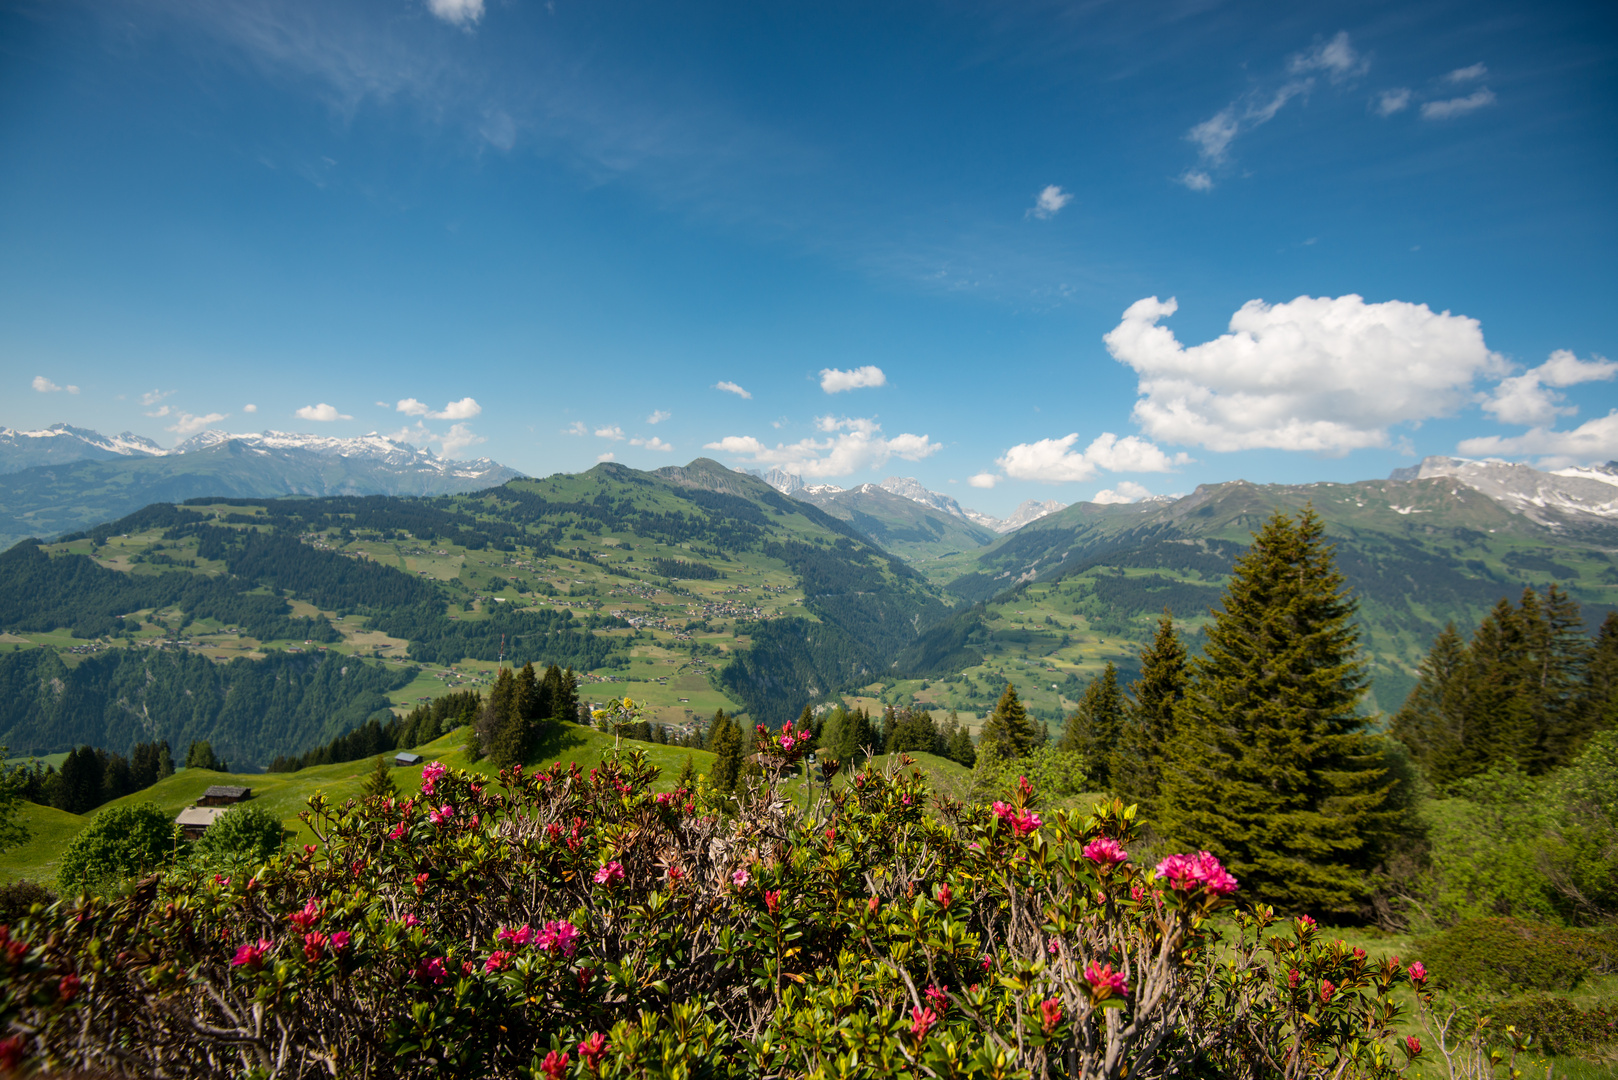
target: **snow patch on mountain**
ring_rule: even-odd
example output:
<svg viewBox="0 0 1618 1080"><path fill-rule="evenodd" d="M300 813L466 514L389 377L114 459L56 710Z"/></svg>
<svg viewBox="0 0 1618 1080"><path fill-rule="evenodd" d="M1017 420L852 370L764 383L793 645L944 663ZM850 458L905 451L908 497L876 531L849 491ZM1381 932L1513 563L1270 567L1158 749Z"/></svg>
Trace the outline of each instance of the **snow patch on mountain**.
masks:
<svg viewBox="0 0 1618 1080"><path fill-rule="evenodd" d="M1402 481L1450 477L1488 497L1502 507L1546 527L1557 528L1581 518L1618 519L1618 463L1545 472L1526 465L1494 460L1477 460L1436 456L1424 459L1419 465L1392 471L1389 480Z"/></svg>

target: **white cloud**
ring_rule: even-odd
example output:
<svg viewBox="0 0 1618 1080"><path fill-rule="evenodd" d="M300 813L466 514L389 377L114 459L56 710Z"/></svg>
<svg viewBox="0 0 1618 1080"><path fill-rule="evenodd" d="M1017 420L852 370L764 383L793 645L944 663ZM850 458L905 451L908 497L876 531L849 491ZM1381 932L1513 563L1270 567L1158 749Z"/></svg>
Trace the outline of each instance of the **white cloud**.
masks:
<svg viewBox="0 0 1618 1080"><path fill-rule="evenodd" d="M453 457L460 451L470 446L485 442L485 438L472 433L466 424L460 423L451 424L450 430L436 440L441 444L442 453L446 457Z"/></svg>
<svg viewBox="0 0 1618 1080"><path fill-rule="evenodd" d="M1166 472L1191 460L1184 452L1171 456L1149 441L1136 436L1118 437L1111 433L1104 433L1094 439L1084 451L1076 452L1072 449L1080 437L1076 432L1059 439L1046 439L1011 447L995 462L1010 478L1051 483L1073 482L1090 479L1101 469L1116 472Z"/></svg>
<svg viewBox="0 0 1618 1080"><path fill-rule="evenodd" d="M804 477L838 477L880 467L894 457L917 462L943 448L928 436L906 433L887 439L882 437L880 425L868 418L839 418L827 416L816 419L816 428L829 437L823 439L807 438L791 444L776 444L773 448L750 436L731 436L705 444L705 448L736 457L746 457L760 467L775 466Z"/></svg>
<svg viewBox="0 0 1618 1080"><path fill-rule="evenodd" d="M1481 87L1470 95L1441 101L1434 101L1423 104L1420 111L1422 118L1432 120L1442 120L1464 115L1493 104L1496 100L1495 94L1487 87Z"/></svg>
<svg viewBox="0 0 1618 1080"><path fill-rule="evenodd" d="M673 446L654 436L650 440L638 437L629 440L629 445L643 448L656 453L668 453L673 451Z"/></svg>
<svg viewBox="0 0 1618 1080"><path fill-rule="evenodd" d="M182 412L177 414L177 420L175 424L167 427L166 430L182 436L190 435L202 430L210 425L226 418L227 414L211 413L203 415L196 415Z"/></svg>
<svg viewBox="0 0 1618 1080"><path fill-rule="evenodd" d="M994 487L1000 478L996 474L984 472L971 476L968 481L969 485L975 488L985 489L989 489Z"/></svg>
<svg viewBox="0 0 1618 1080"><path fill-rule="evenodd" d="M255 404L250 403L243 406L243 411L250 414L258 412L258 406Z"/></svg>
<svg viewBox="0 0 1618 1080"><path fill-rule="evenodd" d="M597 463L610 462L615 461L615 454L612 452L608 452L598 455L596 459Z"/></svg>
<svg viewBox="0 0 1618 1080"><path fill-rule="evenodd" d="M160 418L168 416L174 411L171 406L163 405L152 411L146 412L145 415L152 418Z"/></svg>
<svg viewBox="0 0 1618 1080"><path fill-rule="evenodd" d="M1207 191L1212 189L1214 185L1210 175L1202 170L1189 169L1176 180L1192 191Z"/></svg>
<svg viewBox="0 0 1618 1080"><path fill-rule="evenodd" d="M595 430L594 435L598 437L618 441L622 441L625 437L621 429L618 425L608 425Z"/></svg>
<svg viewBox="0 0 1618 1080"><path fill-rule="evenodd" d="M1458 445L1458 452L1469 456L1488 457L1542 456L1537 463L1543 468L1555 468L1569 465L1608 461L1618 457L1618 410L1613 410L1604 417L1592 419L1569 431L1555 431L1542 427L1536 427L1521 435L1512 437L1491 436L1464 440Z"/></svg>
<svg viewBox="0 0 1618 1080"><path fill-rule="evenodd" d="M328 422L340 420L353 420L352 416L339 413L335 407L325 403L321 403L313 406L305 406L296 410L295 414L298 418L311 421Z"/></svg>
<svg viewBox="0 0 1618 1080"><path fill-rule="evenodd" d="M1089 501L1093 503L1105 505L1116 504L1128 504L1150 496L1151 492L1144 486L1134 482L1125 480L1118 483L1115 488L1098 491Z"/></svg>
<svg viewBox="0 0 1618 1080"><path fill-rule="evenodd" d="M1356 52L1346 31L1339 31L1333 38L1291 58L1288 67L1290 72L1296 75L1322 71L1334 83L1362 74L1369 68L1369 60Z"/></svg>
<svg viewBox="0 0 1618 1080"><path fill-rule="evenodd" d="M1227 107L1207 120L1192 127L1186 138L1198 145L1201 156L1210 162L1219 163L1227 157L1229 147L1239 132L1240 126L1236 118L1235 105Z"/></svg>
<svg viewBox="0 0 1618 1080"><path fill-rule="evenodd" d="M411 416L424 416L431 419L463 420L473 418L482 412L481 406L470 396L457 401L449 402L441 411L434 411L426 404L412 397L400 400L396 406L396 411Z"/></svg>
<svg viewBox="0 0 1618 1080"><path fill-rule="evenodd" d="M1503 423L1542 427L1554 423L1557 417L1576 414L1577 407L1562 405L1565 396L1550 388L1570 386L1586 382L1612 380L1618 373L1618 364L1600 357L1581 362L1570 350L1556 350L1543 364L1520 375L1503 379L1482 404L1482 408Z"/></svg>
<svg viewBox="0 0 1618 1080"><path fill-rule="evenodd" d="M1072 200L1073 196L1056 185L1047 185L1038 193L1034 206L1027 212L1036 218L1047 219L1055 215Z"/></svg>
<svg viewBox="0 0 1618 1080"><path fill-rule="evenodd" d="M826 393L831 394L859 388L872 388L886 385L886 374L877 366L867 365L848 371L827 368L820 371L820 387Z"/></svg>
<svg viewBox="0 0 1618 1080"><path fill-rule="evenodd" d="M1177 310L1176 300L1145 299L1134 303L1104 340L1113 356L1138 372L1140 397L1132 415L1149 436L1171 443L1205 446L1215 451L1272 448L1340 455L1356 448L1389 445L1389 426L1451 414L1471 400L1474 378L1504 374L1505 363L1486 347L1478 321L1398 300L1372 304L1353 294L1335 298L1300 297L1288 303L1247 302L1230 320L1230 333L1199 345L1184 347L1159 321Z"/></svg>
<svg viewBox="0 0 1618 1080"><path fill-rule="evenodd" d="M166 391L159 391L155 390L141 394L139 401L141 405L145 407L150 407L158 404L166 398L173 395L176 391L172 390Z"/></svg>
<svg viewBox="0 0 1618 1080"><path fill-rule="evenodd" d="M583 436L588 434L588 429L586 425L582 420L575 421L566 428L562 429L562 433L566 435L577 436Z"/></svg>
<svg viewBox="0 0 1618 1080"><path fill-rule="evenodd" d="M34 390L41 393L47 393L64 391L72 395L77 395L81 389L75 385L60 386L48 378L42 375L36 375L33 379L31 385Z"/></svg>
<svg viewBox="0 0 1618 1080"><path fill-rule="evenodd" d="M1374 104L1375 111L1381 116L1386 117L1393 115L1408 108L1411 102L1412 94L1408 88L1397 88L1381 92L1377 97Z"/></svg>
<svg viewBox="0 0 1618 1080"><path fill-rule="evenodd" d="M1484 63L1480 62L1469 66L1453 70L1444 77L1445 81L1453 84L1471 81L1487 76L1488 70Z"/></svg>
<svg viewBox="0 0 1618 1080"><path fill-rule="evenodd" d="M478 22L484 13L484 0L427 0L427 6L433 15L453 25L462 26L469 26Z"/></svg>
<svg viewBox="0 0 1618 1080"><path fill-rule="evenodd" d="M663 410L656 410L646 418L646 424L655 425L671 417L671 413Z"/></svg>
<svg viewBox="0 0 1618 1080"><path fill-rule="evenodd" d="M725 392L734 394L745 399L752 399L752 394L736 383L729 381L721 381L714 385L714 388Z"/></svg>

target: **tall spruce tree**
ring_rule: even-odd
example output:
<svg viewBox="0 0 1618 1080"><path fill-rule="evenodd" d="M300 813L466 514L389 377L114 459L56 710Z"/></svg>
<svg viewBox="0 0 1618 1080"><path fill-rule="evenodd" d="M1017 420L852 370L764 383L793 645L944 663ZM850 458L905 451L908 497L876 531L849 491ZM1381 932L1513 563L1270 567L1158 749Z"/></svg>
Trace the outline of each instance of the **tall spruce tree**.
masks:
<svg viewBox="0 0 1618 1080"><path fill-rule="evenodd" d="M981 730L977 750L978 757L993 761L1014 760L1028 756L1040 742L1039 732L1028 717L1013 685L1008 682L993 711Z"/></svg>
<svg viewBox="0 0 1618 1080"><path fill-rule="evenodd" d="M1140 652L1141 674L1131 686L1117 749L1110 759L1112 790L1126 801L1141 806L1148 818L1154 816L1165 763L1175 728L1175 713L1183 699L1188 678L1187 653L1176 632L1171 614L1165 609L1152 642Z"/></svg>
<svg viewBox="0 0 1618 1080"><path fill-rule="evenodd" d="M717 710L710 727L708 737L708 747L715 755L715 760L708 775L709 783L714 790L727 794L734 791L741 774L743 754L742 733L738 725L722 710Z"/></svg>
<svg viewBox="0 0 1618 1080"><path fill-rule="evenodd" d="M1341 913L1354 911L1369 889L1369 876L1394 825L1387 805L1391 785L1366 719L1356 711L1366 683L1352 601L1314 508L1306 506L1295 521L1280 511L1267 521L1233 571L1222 608L1215 611L1204 656L1195 660L1161 789L1163 832L1172 842L1216 853L1239 879L1247 895L1293 912Z"/></svg>
<svg viewBox="0 0 1618 1080"><path fill-rule="evenodd" d="M1418 682L1391 723L1390 732L1406 745L1419 768L1433 783L1442 784L1480 772L1481 765L1468 746L1470 659L1468 649L1451 621L1437 637L1429 653L1418 668Z"/></svg>
<svg viewBox="0 0 1618 1080"><path fill-rule="evenodd" d="M1123 698L1118 685L1116 665L1108 661L1102 674L1092 679L1086 688L1075 710L1066 721L1058 749L1079 753L1083 757L1087 780L1097 790L1112 790L1111 756L1117 749L1125 718Z"/></svg>
<svg viewBox="0 0 1618 1080"><path fill-rule="evenodd" d="M392 769L381 755L374 759L372 771L367 775L362 788L362 795L367 798L393 798L398 792L392 776Z"/></svg>

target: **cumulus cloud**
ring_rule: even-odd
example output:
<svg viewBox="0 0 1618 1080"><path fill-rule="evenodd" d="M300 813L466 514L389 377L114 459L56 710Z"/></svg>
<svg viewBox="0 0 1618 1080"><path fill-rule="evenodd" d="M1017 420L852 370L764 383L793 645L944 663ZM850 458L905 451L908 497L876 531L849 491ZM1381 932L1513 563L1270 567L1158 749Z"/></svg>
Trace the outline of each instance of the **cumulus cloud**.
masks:
<svg viewBox="0 0 1618 1080"><path fill-rule="evenodd" d="M1484 63L1480 62L1469 66L1453 70L1443 77L1445 81L1454 84L1472 81L1487 76L1488 70Z"/></svg>
<svg viewBox="0 0 1618 1080"><path fill-rule="evenodd" d="M995 462L1009 478L1050 483L1074 482L1090 479L1100 470L1119 472L1163 472L1191 461L1184 452L1171 456L1149 441L1136 436L1118 437L1112 433L1104 433L1097 437L1081 452L1073 449L1079 438L1076 432L1059 439L1045 439L1011 447Z"/></svg>
<svg viewBox="0 0 1618 1080"><path fill-rule="evenodd" d="M969 485L975 488L986 489L992 489L1000 479L998 475L991 473L985 472L971 476L968 481Z"/></svg>
<svg viewBox="0 0 1618 1080"><path fill-rule="evenodd" d="M778 467L806 478L838 477L881 467L894 457L917 462L943 448L927 436L904 433L890 439L882 437L880 425L871 419L826 416L817 419L816 428L828 437L803 439L794 443L769 446L752 436L730 436L705 444L705 448L732 456L750 459L757 466Z"/></svg>
<svg viewBox="0 0 1618 1080"><path fill-rule="evenodd" d="M1151 496L1151 492L1141 484L1126 480L1120 482L1113 488L1097 492L1089 501L1093 503L1107 505L1132 503Z"/></svg>
<svg viewBox="0 0 1618 1080"><path fill-rule="evenodd" d="M610 425L597 428L594 432L595 436L621 442L625 437L621 429L618 425Z"/></svg>
<svg viewBox="0 0 1618 1080"><path fill-rule="evenodd" d="M80 392L80 388L75 385L60 386L48 378L42 375L36 375L33 379L31 385L34 390L41 393L59 392L63 391L75 395Z"/></svg>
<svg viewBox="0 0 1618 1080"><path fill-rule="evenodd" d="M433 411L429 406L413 397L400 400L396 406L396 411L411 416L424 416L430 419L465 420L481 414L481 406L470 396L458 401L448 402L443 410Z"/></svg>
<svg viewBox="0 0 1618 1080"><path fill-rule="evenodd" d="M469 27L476 24L484 14L484 0L427 0L427 7L433 15L453 25Z"/></svg>
<svg viewBox="0 0 1618 1080"><path fill-rule="evenodd" d="M1407 88L1396 88L1381 92L1377 97L1374 104L1374 108L1378 115L1385 117L1391 116L1408 108L1412 98L1412 92Z"/></svg>
<svg viewBox="0 0 1618 1080"><path fill-rule="evenodd" d="M1538 426L1521 435L1510 437L1492 436L1463 440L1457 450L1467 456L1494 457L1540 456L1539 465L1545 469L1618 459L1618 410L1612 410L1604 417L1592 419L1569 431L1557 431Z"/></svg>
<svg viewBox="0 0 1618 1080"><path fill-rule="evenodd" d="M646 418L646 424L655 425L671 417L671 413L664 410L656 410Z"/></svg>
<svg viewBox="0 0 1618 1080"><path fill-rule="evenodd" d="M413 424L386 436L389 440L421 447L428 447L437 444L443 457L454 458L459 452L473 445L485 442L485 437L473 433L465 423L455 423L445 432L435 432L427 427L420 419Z"/></svg>
<svg viewBox="0 0 1618 1080"><path fill-rule="evenodd" d="M1038 194L1034 205L1027 213L1039 219L1047 219L1055 215L1072 200L1073 196L1056 185L1047 185Z"/></svg>
<svg viewBox="0 0 1618 1080"><path fill-rule="evenodd" d="M187 436L193 434L206 428L210 425L226 418L227 414L213 413L198 415L181 412L177 414L177 422L165 429L178 435Z"/></svg>
<svg viewBox="0 0 1618 1080"><path fill-rule="evenodd" d="M243 411L248 414L257 413L258 407L256 404L249 403L243 406Z"/></svg>
<svg viewBox="0 0 1618 1080"><path fill-rule="evenodd" d="M1430 120L1444 120L1464 115L1493 104L1496 100L1495 94L1487 87L1481 87L1470 95L1445 100L1428 102L1422 105L1420 111L1422 118Z"/></svg>
<svg viewBox="0 0 1618 1080"><path fill-rule="evenodd" d="M1191 190L1204 192L1212 189L1214 185L1211 177L1206 171L1193 169L1189 169L1177 178L1178 182Z"/></svg>
<svg viewBox="0 0 1618 1080"><path fill-rule="evenodd" d="M583 436L588 434L588 429L586 425L582 420L575 421L566 428L562 429L562 433L566 435L577 436Z"/></svg>
<svg viewBox="0 0 1618 1080"><path fill-rule="evenodd" d="M596 461L599 463L615 461L615 454L612 452L606 452L597 456Z"/></svg>
<svg viewBox="0 0 1618 1080"><path fill-rule="evenodd" d="M1503 379L1482 404L1482 408L1503 423L1542 427L1553 424L1558 416L1573 415L1578 411L1575 406L1563 405L1564 396L1553 389L1587 382L1612 380L1618 373L1618 364L1600 357L1587 361L1579 360L1570 350L1556 350L1543 364L1520 375Z"/></svg>
<svg viewBox="0 0 1618 1080"><path fill-rule="evenodd" d="M335 407L325 403L302 407L296 410L295 414L298 418L311 421L328 422L354 419L351 415L341 414Z"/></svg>
<svg viewBox="0 0 1618 1080"><path fill-rule="evenodd" d="M631 446L639 447L657 453L670 453L673 449L672 445L663 441L657 436L647 439L638 437L628 440Z"/></svg>
<svg viewBox="0 0 1618 1080"><path fill-rule="evenodd" d="M1353 294L1335 298L1301 297L1280 305L1249 300L1230 320L1230 333L1188 348L1158 322L1178 310L1176 301L1151 297L1134 303L1104 339L1113 357L1135 369L1140 379L1134 417L1149 436L1171 443L1204 446L1217 451L1271 448L1339 455L1358 448L1389 445L1389 427L1453 413L1471 400L1474 378L1504 374L1506 364L1486 347L1478 321L1402 301L1370 303Z"/></svg>
<svg viewBox="0 0 1618 1080"><path fill-rule="evenodd" d="M714 388L721 391L734 394L745 399L752 399L752 394L736 383L729 381L721 381L715 384Z"/></svg>
<svg viewBox="0 0 1618 1080"><path fill-rule="evenodd" d="M820 371L820 387L826 393L831 394L859 388L872 388L886 385L885 373L877 366L867 365L848 371L827 368Z"/></svg>

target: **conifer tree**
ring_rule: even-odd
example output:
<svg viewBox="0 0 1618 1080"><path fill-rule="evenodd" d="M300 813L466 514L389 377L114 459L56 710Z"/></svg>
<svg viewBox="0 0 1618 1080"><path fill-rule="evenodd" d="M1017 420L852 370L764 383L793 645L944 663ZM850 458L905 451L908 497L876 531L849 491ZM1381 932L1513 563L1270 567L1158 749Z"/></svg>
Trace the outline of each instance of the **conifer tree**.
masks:
<svg viewBox="0 0 1618 1080"><path fill-rule="evenodd" d="M376 756L372 771L367 776L362 789L365 798L391 798L397 794L397 788L392 777L392 770L382 756Z"/></svg>
<svg viewBox="0 0 1618 1080"><path fill-rule="evenodd" d="M1117 750L1124 721L1124 701L1118 686L1116 666L1108 661L1102 674L1091 680L1072 715L1067 720L1058 749L1080 754L1083 759L1087 779L1097 790L1112 790L1111 756Z"/></svg>
<svg viewBox="0 0 1618 1080"><path fill-rule="evenodd" d="M742 734L737 724L722 710L717 710L708 734L709 748L715 755L715 760L708 775L710 786L717 791L728 794L734 791L741 772L743 754L742 747Z"/></svg>
<svg viewBox="0 0 1618 1080"><path fill-rule="evenodd" d="M578 683L573 668L569 667L559 673L556 692L553 699L551 716L556 720L574 723L578 721L579 709Z"/></svg>
<svg viewBox="0 0 1618 1080"><path fill-rule="evenodd" d="M1028 756L1039 742L1038 732L1030 721L1013 685L1008 682L995 708L982 729L977 749L977 756L993 761L1013 760Z"/></svg>
<svg viewBox="0 0 1618 1080"><path fill-rule="evenodd" d="M696 790L697 776L692 755L688 753L685 759L681 770L676 780L675 788L689 792Z"/></svg>
<svg viewBox="0 0 1618 1080"><path fill-rule="evenodd" d="M1581 722L1585 731L1593 732L1618 726L1618 611L1609 611L1597 633L1588 656L1580 710Z"/></svg>
<svg viewBox="0 0 1618 1080"><path fill-rule="evenodd" d="M1412 758L1430 780L1439 785L1478 772L1477 763L1466 746L1469 709L1470 656L1452 621L1437 637L1429 653L1418 668L1418 683L1390 724L1391 733L1409 748Z"/></svg>
<svg viewBox="0 0 1618 1080"><path fill-rule="evenodd" d="M1140 652L1141 674L1131 686L1118 748L1110 758L1112 790L1127 802L1140 805L1148 817L1155 814L1156 802L1168 750L1175 730L1175 712L1184 696L1188 675L1186 650L1177 636L1171 614L1165 609L1152 642Z"/></svg>
<svg viewBox="0 0 1618 1080"><path fill-rule="evenodd" d="M524 719L530 721L549 718L549 710L541 713L541 702L540 681L532 662L527 662L516 676L515 694L518 710Z"/></svg>
<svg viewBox="0 0 1618 1080"><path fill-rule="evenodd" d="M514 693L509 700L506 717L497 730L493 742L488 751L490 757L497 767L504 769L525 763L531 743L531 722L522 715L520 700Z"/></svg>
<svg viewBox="0 0 1618 1080"><path fill-rule="evenodd" d="M1161 789L1163 833L1173 842L1214 852L1239 879L1246 895L1295 912L1351 912L1369 889L1368 877L1394 824L1386 806L1390 787L1377 745L1357 709L1366 682L1351 599L1313 507L1306 507L1295 521L1280 511L1267 521L1233 571L1221 611L1216 609L1204 656L1195 661Z"/></svg>

